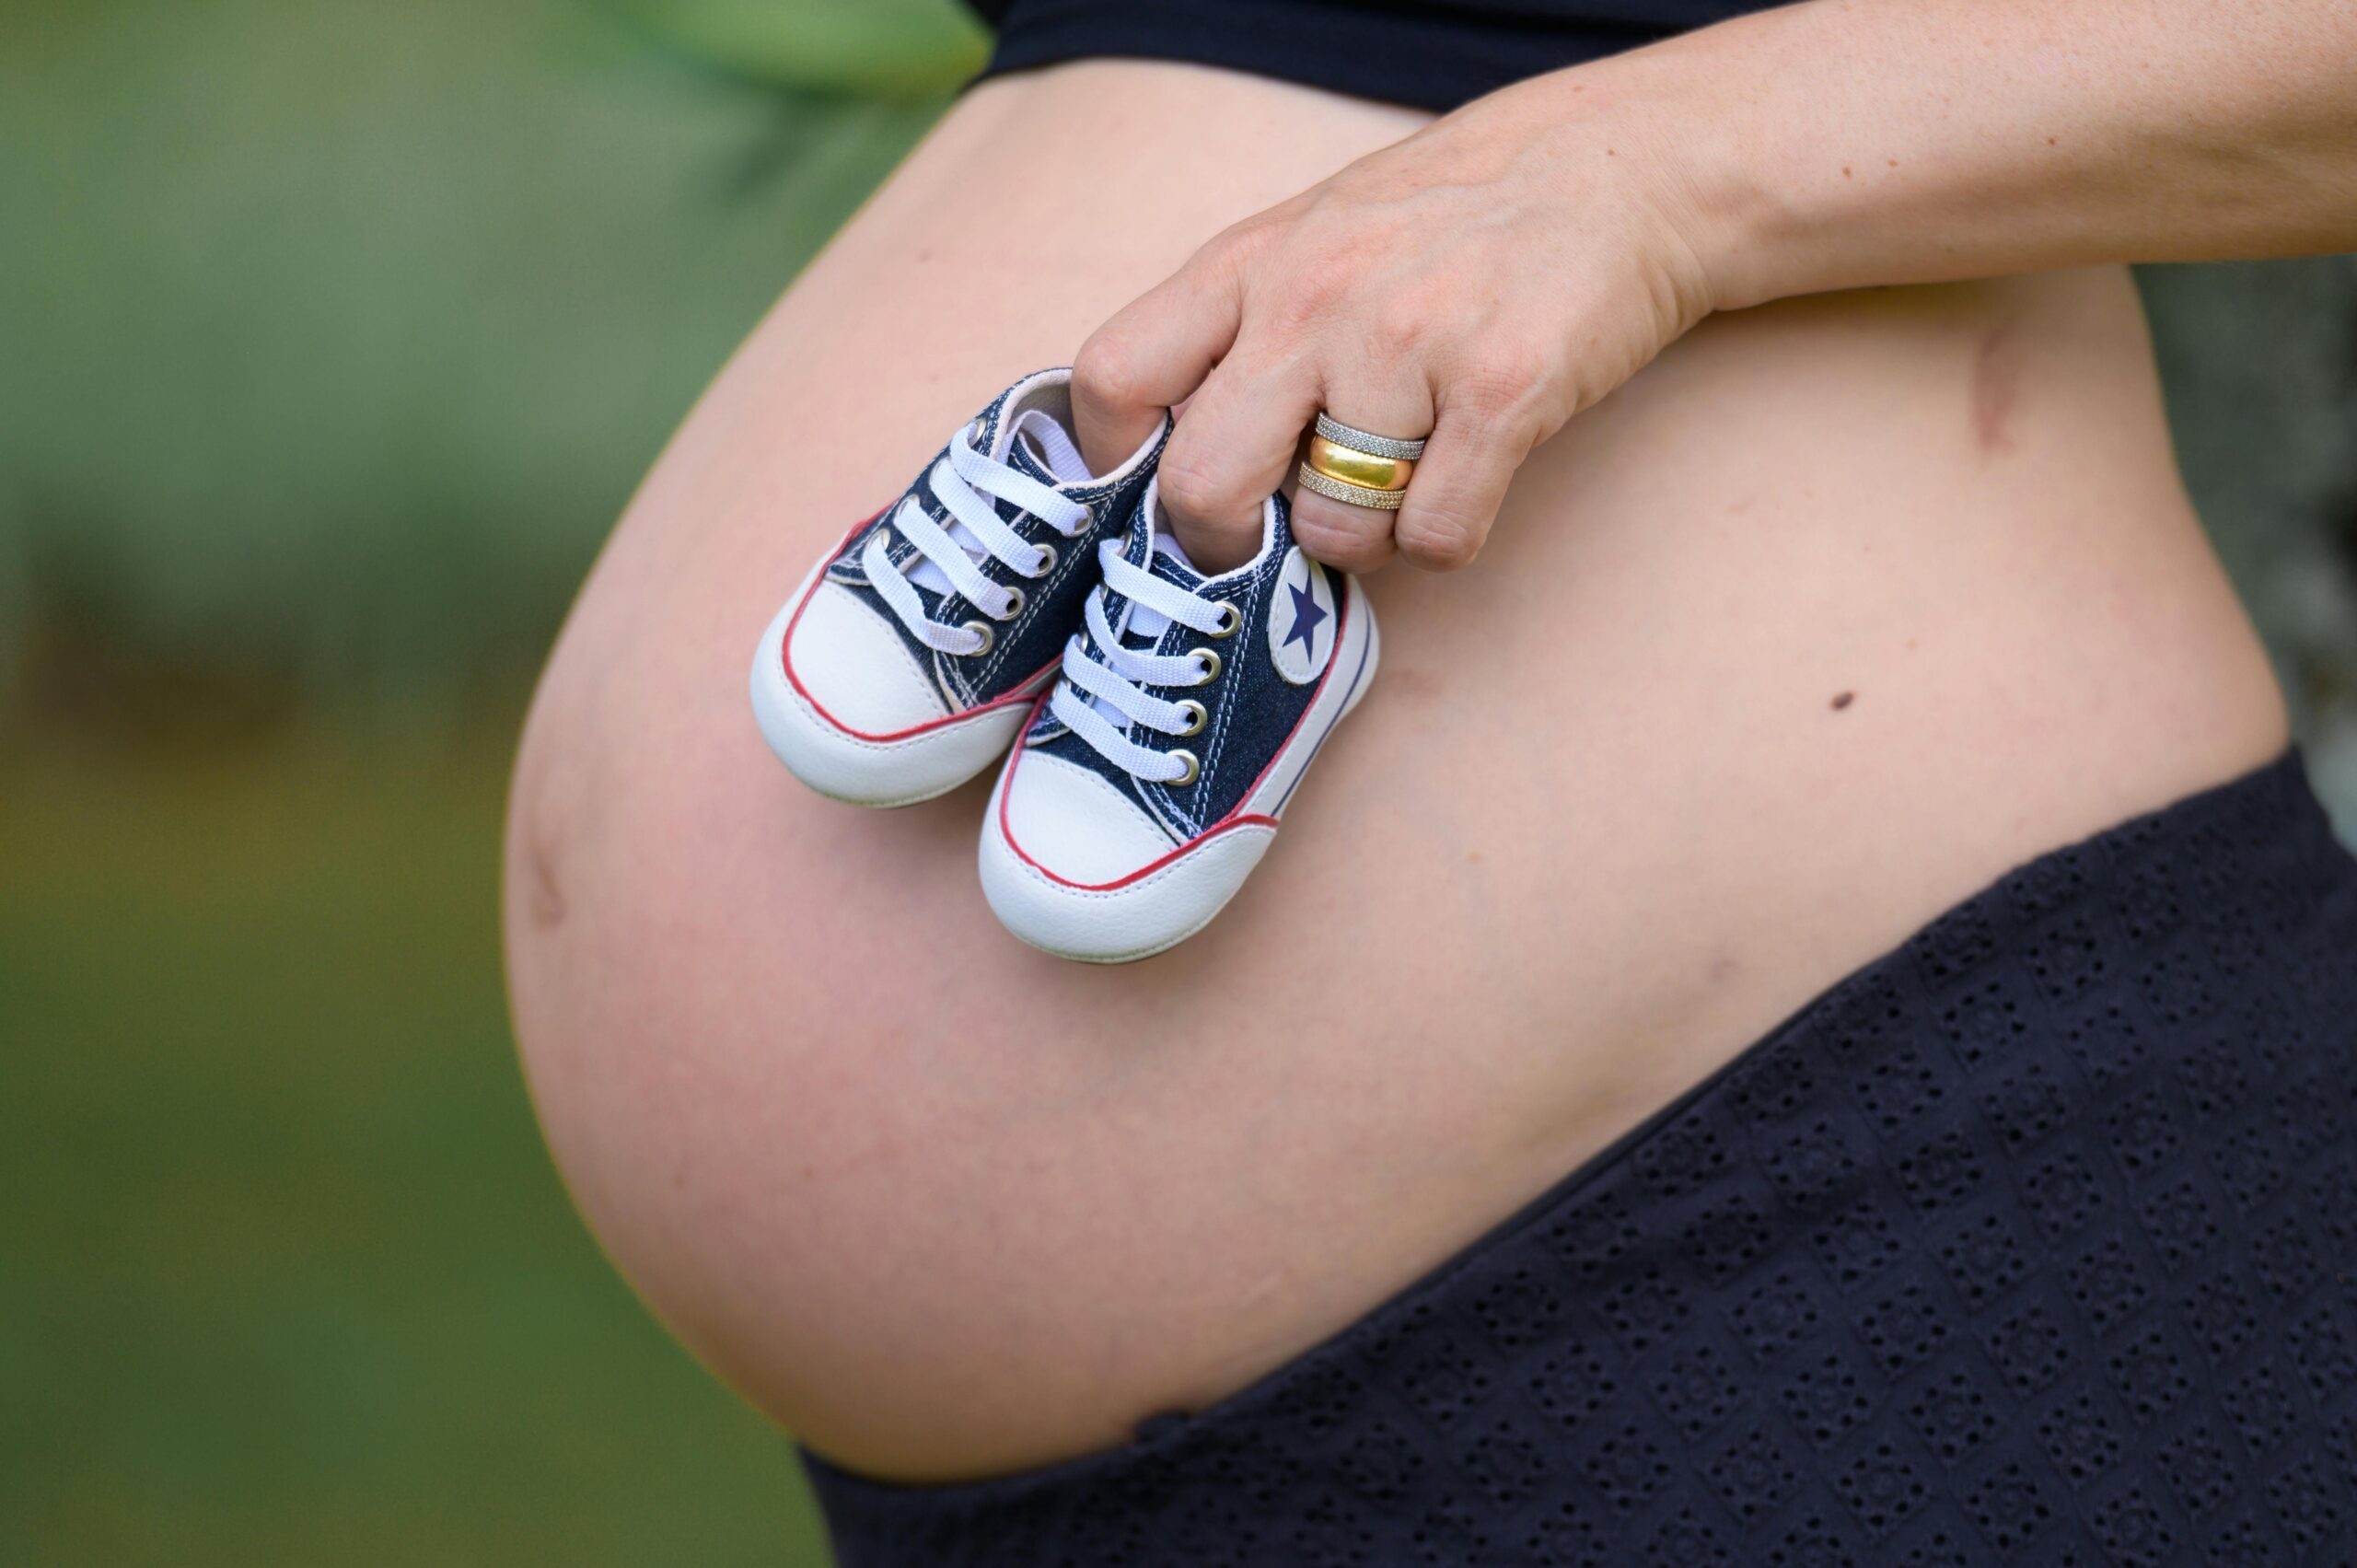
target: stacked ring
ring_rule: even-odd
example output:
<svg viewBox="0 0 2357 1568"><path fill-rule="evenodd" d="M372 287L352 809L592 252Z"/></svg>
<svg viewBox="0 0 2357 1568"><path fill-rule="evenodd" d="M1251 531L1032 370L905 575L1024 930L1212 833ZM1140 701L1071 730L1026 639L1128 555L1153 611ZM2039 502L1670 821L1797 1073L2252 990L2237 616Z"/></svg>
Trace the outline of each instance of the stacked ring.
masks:
<svg viewBox="0 0 2357 1568"><path fill-rule="evenodd" d="M1321 412L1297 478L1306 489L1346 504L1381 510L1397 510L1401 505L1417 459L1422 455L1426 441L1383 436L1349 426Z"/></svg>

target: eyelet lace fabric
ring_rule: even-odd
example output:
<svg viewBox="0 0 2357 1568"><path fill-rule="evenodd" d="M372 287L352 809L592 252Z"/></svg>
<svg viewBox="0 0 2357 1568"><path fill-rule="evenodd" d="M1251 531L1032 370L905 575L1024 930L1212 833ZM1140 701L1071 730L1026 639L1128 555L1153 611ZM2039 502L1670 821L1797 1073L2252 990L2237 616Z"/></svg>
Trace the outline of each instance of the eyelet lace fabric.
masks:
<svg viewBox="0 0 2357 1568"><path fill-rule="evenodd" d="M1200 1414L1157 1418L1122 1448L998 1481L935 1488L879 1484L806 1456L843 1568L2268 1568L2357 1563L2357 864L2336 844L2296 756L2023 866L1829 992L1451 1262L1314 1351Z"/></svg>

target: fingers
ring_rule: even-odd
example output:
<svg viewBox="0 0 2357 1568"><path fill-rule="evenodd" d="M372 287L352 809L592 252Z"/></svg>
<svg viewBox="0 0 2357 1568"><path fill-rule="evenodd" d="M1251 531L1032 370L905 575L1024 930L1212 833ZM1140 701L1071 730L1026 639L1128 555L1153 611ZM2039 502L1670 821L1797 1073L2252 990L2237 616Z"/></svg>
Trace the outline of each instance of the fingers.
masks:
<svg viewBox="0 0 2357 1568"><path fill-rule="evenodd" d="M1209 246L1178 273L1123 308L1091 335L1074 358L1072 387L1075 432L1085 458L1100 473L1119 465L1150 436L1165 412L1188 399L1234 343L1241 317L1241 285L1225 247Z"/></svg>
<svg viewBox="0 0 2357 1568"><path fill-rule="evenodd" d="M1429 569L1454 569L1469 563L1483 545L1515 470L1551 426L1541 418L1547 380L1527 359L1528 344L1451 353L1422 323L1436 312L1420 304L1406 329L1364 335L1345 330L1351 316L1316 305L1329 291L1254 285L1248 305L1246 281L1269 252L1259 226L1244 225L1209 244L1178 273L1127 307L1092 335L1074 360L1073 394L1075 433L1090 464L1100 471L1120 463L1149 436L1166 410L1186 404L1161 460L1157 491L1178 541L1201 568L1216 573L1244 563L1260 548L1262 501L1289 480L1305 433L1320 409L1361 430L1405 438L1428 431L1431 439L1397 512L1363 507L1305 490L1294 501L1293 528L1305 552L1328 565L1353 573L1376 569L1396 553Z"/></svg>
<svg viewBox="0 0 2357 1568"><path fill-rule="evenodd" d="M1443 406L1423 458L1418 464L1392 528L1398 550L1404 558L1427 569L1454 570L1471 563L1488 537L1515 473L1538 442L1538 426L1507 412L1462 403Z"/></svg>
<svg viewBox="0 0 2357 1568"><path fill-rule="evenodd" d="M1308 556L1333 569L1356 574L1369 573L1387 563L1397 552L1392 525L1396 514L1352 506L1299 488L1294 495L1291 523L1295 540Z"/></svg>
<svg viewBox="0 0 2357 1568"><path fill-rule="evenodd" d="M1398 524L1404 513L1360 506L1301 488L1293 499L1293 532L1306 552L1325 564L1345 572L1363 573L1382 566L1404 542L1398 539ZM1329 378L1323 411L1337 421L1371 434L1412 440L1434 429L1434 406L1428 385L1417 374L1402 374L1396 366L1381 370L1361 360L1358 368ZM1424 482L1425 463L1420 459L1411 479L1409 505Z"/></svg>
<svg viewBox="0 0 2357 1568"><path fill-rule="evenodd" d="M1248 560L1261 546L1263 502L1288 476L1302 431L1317 414L1319 389L1315 376L1303 362L1262 362L1247 348L1232 354L1213 370L1189 404L1161 459L1157 490L1178 541L1200 568L1217 573Z"/></svg>

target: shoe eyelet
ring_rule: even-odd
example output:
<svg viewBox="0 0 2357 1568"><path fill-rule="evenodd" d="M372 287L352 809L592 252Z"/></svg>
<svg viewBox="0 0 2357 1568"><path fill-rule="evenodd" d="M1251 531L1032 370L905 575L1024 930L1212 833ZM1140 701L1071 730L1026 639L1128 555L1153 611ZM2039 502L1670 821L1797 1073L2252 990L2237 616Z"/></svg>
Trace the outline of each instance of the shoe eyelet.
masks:
<svg viewBox="0 0 2357 1568"><path fill-rule="evenodd" d="M1193 784L1200 776L1200 765L1195 754L1184 749L1175 749L1164 754L1174 759L1183 760L1185 770L1181 776L1167 782L1167 787L1182 788Z"/></svg>
<svg viewBox="0 0 2357 1568"><path fill-rule="evenodd" d="M994 629L985 621L975 620L964 623L964 628L978 634L980 642L977 647L956 656L964 657L979 657L990 653L994 644Z"/></svg>
<svg viewBox="0 0 2357 1568"><path fill-rule="evenodd" d="M1083 506L1081 518L1071 530L1064 530L1066 538L1075 540L1086 534L1093 528L1097 521L1093 508Z"/></svg>
<svg viewBox="0 0 2357 1568"><path fill-rule="evenodd" d="M1005 588L1009 596L1009 602L1004 611L993 618L1003 622L1014 620L1023 613L1027 601L1025 594L1020 587L1008 584Z"/></svg>
<svg viewBox="0 0 2357 1568"><path fill-rule="evenodd" d="M1202 703L1191 699L1182 699L1176 705L1187 712L1188 716L1185 726L1172 733L1184 737L1190 737L1202 732L1207 720L1207 710Z"/></svg>
<svg viewBox="0 0 2357 1568"><path fill-rule="evenodd" d="M1033 580L1044 579L1056 569L1060 560L1059 552L1052 544L1042 542L1036 546L1041 552L1044 558L1039 569L1025 575Z"/></svg>
<svg viewBox="0 0 2357 1568"><path fill-rule="evenodd" d="M1223 668L1221 657L1217 652L1207 647L1197 647L1191 651L1191 656L1203 668L1204 672L1197 684L1205 686L1217 679Z"/></svg>
<svg viewBox="0 0 2357 1568"><path fill-rule="evenodd" d="M1222 623L1211 631L1208 634L1216 638L1225 638L1233 635L1242 625L1242 615L1233 602L1222 600L1218 606L1223 613Z"/></svg>

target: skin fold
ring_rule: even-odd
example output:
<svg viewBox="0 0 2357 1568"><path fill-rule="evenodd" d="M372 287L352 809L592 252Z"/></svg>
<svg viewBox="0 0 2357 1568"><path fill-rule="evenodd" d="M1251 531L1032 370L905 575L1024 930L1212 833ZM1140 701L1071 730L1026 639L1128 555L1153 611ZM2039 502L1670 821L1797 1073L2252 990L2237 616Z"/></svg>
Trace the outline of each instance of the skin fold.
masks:
<svg viewBox="0 0 2357 1568"><path fill-rule="evenodd" d="M551 1146L590 1225L655 1311L720 1376L814 1446L861 1469L916 1480L993 1474L1119 1442L1143 1416L1213 1400L1366 1313L1863 963L2021 861L2267 761L2286 738L2271 674L2180 490L2134 289L2114 266L1702 311L1614 249L1643 225L1606 212L1584 250L1538 253L1514 287L1569 280L1589 307L1463 283L1504 236L1465 235L1456 323L1530 317L1579 343L1574 387L1494 449L1527 459L1494 484L1497 517L1476 571L1369 578L1387 642L1382 678L1330 744L1253 882L1202 935L1148 963L1100 970L1030 953L990 919L973 873L983 784L904 812L865 812L812 796L769 757L744 706L743 664L764 622L822 549L899 489L948 432L1017 374L1068 360L1222 235L1411 136L1423 116L1182 64L1088 61L970 91L763 321L700 403L623 517L552 656L517 763L505 912L517 1039ZM1388 330L1434 387L1446 342L1400 315ZM1600 338L1610 296L1646 303L1625 339ZM1251 460L1292 455L1273 405ZM1437 291L1370 261L1417 301Z"/></svg>

